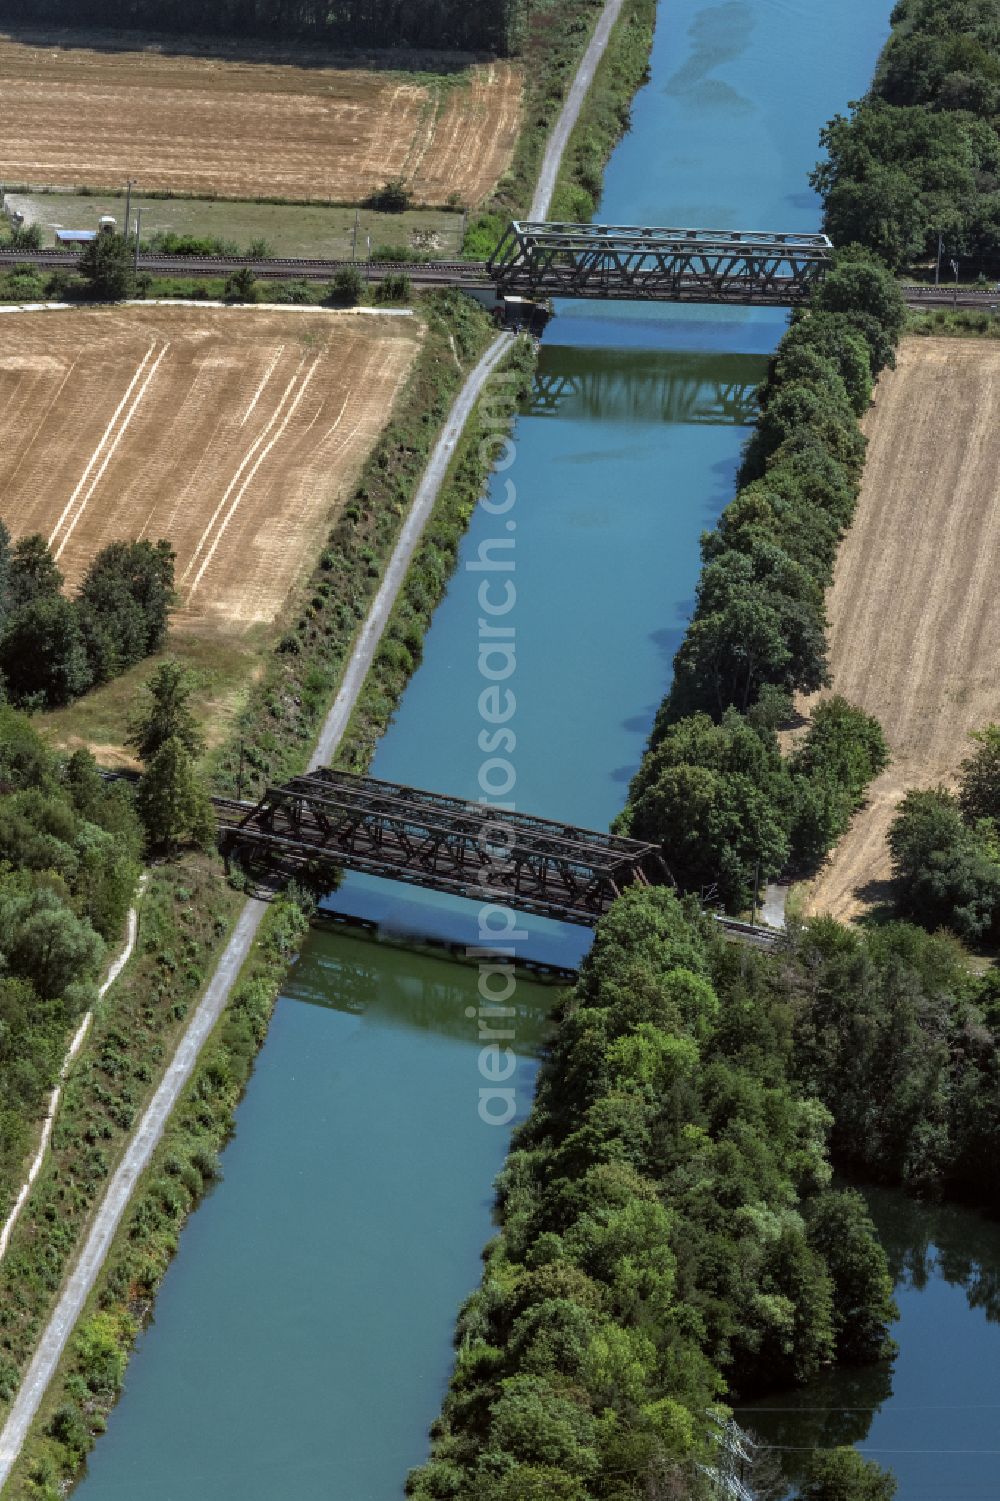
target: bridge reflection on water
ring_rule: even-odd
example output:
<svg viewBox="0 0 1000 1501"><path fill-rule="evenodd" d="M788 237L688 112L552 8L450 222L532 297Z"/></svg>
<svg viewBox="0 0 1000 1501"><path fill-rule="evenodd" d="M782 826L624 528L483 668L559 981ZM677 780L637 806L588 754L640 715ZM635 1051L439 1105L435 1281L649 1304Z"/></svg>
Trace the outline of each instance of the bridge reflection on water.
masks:
<svg viewBox="0 0 1000 1501"><path fill-rule="evenodd" d="M286 979L281 992L285 998L366 1018L374 1021L450 1037L466 1043L476 1042L477 969L443 950L436 954L408 944L380 941L376 937L323 923L321 919ZM552 1026L552 1013L560 999L560 986L542 983L528 971L521 971L517 990L507 1003L515 1012L510 1024L516 1033L516 1052L525 1059L539 1055Z"/></svg>
<svg viewBox="0 0 1000 1501"><path fill-rule="evenodd" d="M614 422L684 424L722 426L748 426L757 419L756 391L762 375L759 355L723 355L630 349L626 350L543 345L531 392L522 410L532 417L556 416Z"/></svg>

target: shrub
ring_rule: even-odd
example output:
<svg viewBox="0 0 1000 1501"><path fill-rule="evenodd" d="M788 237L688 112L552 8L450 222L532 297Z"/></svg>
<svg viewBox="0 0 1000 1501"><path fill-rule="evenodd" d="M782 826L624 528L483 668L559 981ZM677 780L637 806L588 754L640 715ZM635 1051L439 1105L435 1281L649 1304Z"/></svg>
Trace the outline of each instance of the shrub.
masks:
<svg viewBox="0 0 1000 1501"><path fill-rule="evenodd" d="M391 274L383 278L376 290L376 300L381 303L405 302L410 299L412 290L410 278L404 274Z"/></svg>
<svg viewBox="0 0 1000 1501"><path fill-rule="evenodd" d="M354 265L342 267L336 274L331 285L330 300L341 305L353 306L361 303L364 297L366 284L360 271Z"/></svg>
<svg viewBox="0 0 1000 1501"><path fill-rule="evenodd" d="M255 274L251 266L246 265L233 272L227 279L224 291L224 296L227 301L246 303L252 303L258 301L257 282Z"/></svg>
<svg viewBox="0 0 1000 1501"><path fill-rule="evenodd" d="M406 211L412 206L412 194L401 177L387 180L383 186L371 194L367 202L368 207L384 212L399 213Z"/></svg>

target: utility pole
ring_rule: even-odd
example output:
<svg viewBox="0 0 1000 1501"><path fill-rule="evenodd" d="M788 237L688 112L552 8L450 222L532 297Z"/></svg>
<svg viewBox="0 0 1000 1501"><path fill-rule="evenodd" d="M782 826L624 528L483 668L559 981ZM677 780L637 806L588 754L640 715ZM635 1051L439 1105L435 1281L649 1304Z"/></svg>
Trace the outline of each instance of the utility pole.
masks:
<svg viewBox="0 0 1000 1501"><path fill-rule="evenodd" d="M955 278L954 305L957 309L958 301L959 268L960 264L959 259L951 259L951 265Z"/></svg>
<svg viewBox="0 0 1000 1501"><path fill-rule="evenodd" d="M940 271L943 252L943 233L939 232L936 268L935 275L935 286L940 285Z"/></svg>
<svg viewBox="0 0 1000 1501"><path fill-rule="evenodd" d="M355 223L354 221L352 248L352 262L356 262L357 256L357 241L359 226L359 211L356 207Z"/></svg>
<svg viewBox="0 0 1000 1501"><path fill-rule="evenodd" d="M758 856L755 866L754 888L751 921L751 930L755 929L758 899L760 864L760 859Z"/></svg>
<svg viewBox="0 0 1000 1501"><path fill-rule="evenodd" d="M138 277L140 248L141 208L137 208L135 223L134 275Z"/></svg>
<svg viewBox="0 0 1000 1501"><path fill-rule="evenodd" d="M131 194L134 183L133 179L128 178L126 184L126 195L124 221L123 234L123 238L127 240L129 232L131 201Z"/></svg>

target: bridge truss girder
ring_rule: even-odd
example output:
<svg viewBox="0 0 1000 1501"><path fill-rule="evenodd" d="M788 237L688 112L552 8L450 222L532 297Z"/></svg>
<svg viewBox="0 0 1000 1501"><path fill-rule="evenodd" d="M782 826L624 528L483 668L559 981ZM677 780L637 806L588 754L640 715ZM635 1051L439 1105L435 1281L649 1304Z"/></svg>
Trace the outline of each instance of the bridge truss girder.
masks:
<svg viewBox="0 0 1000 1501"><path fill-rule="evenodd" d="M512 222L487 264L500 294L576 298L712 302L793 307L808 300L813 285L831 264L832 244L825 235L530 222Z"/></svg>
<svg viewBox="0 0 1000 1501"><path fill-rule="evenodd" d="M251 867L262 863L279 876L306 875L320 879L339 868L364 872L573 923L593 925L627 886L669 883L670 877L657 845L601 833L365 777L324 770L269 789L253 809L234 804L220 810L219 831L223 852Z"/></svg>

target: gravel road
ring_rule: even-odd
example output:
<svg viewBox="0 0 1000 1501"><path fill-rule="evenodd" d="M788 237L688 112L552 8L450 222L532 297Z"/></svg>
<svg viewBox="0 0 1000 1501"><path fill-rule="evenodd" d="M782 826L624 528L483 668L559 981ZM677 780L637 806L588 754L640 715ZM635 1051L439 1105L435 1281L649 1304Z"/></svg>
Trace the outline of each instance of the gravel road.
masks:
<svg viewBox="0 0 1000 1501"><path fill-rule="evenodd" d="M546 148L529 215L531 222L543 221L547 218L563 156L598 65L606 49L612 29L619 16L624 0L608 0Z"/></svg>

